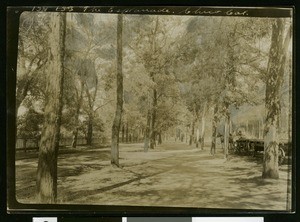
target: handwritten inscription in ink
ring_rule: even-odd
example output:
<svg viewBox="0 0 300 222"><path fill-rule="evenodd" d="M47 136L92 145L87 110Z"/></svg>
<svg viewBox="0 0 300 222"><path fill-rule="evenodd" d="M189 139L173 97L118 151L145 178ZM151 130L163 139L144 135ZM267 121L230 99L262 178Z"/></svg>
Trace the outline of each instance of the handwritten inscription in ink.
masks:
<svg viewBox="0 0 300 222"><path fill-rule="evenodd" d="M248 10L241 8L219 8L189 7L185 8L181 7L126 7L108 7L86 6L81 7L71 6L62 6L54 7L38 6L34 6L31 11L42 12L50 11L63 12L73 12L96 13L112 13L135 14L164 14L191 15L226 16L249 16Z"/></svg>
<svg viewBox="0 0 300 222"><path fill-rule="evenodd" d="M248 10L242 9L229 9L215 8L217 9L201 8L201 7L196 9L190 7L178 12L178 14L191 15L218 15L237 16L247 16L248 14Z"/></svg>

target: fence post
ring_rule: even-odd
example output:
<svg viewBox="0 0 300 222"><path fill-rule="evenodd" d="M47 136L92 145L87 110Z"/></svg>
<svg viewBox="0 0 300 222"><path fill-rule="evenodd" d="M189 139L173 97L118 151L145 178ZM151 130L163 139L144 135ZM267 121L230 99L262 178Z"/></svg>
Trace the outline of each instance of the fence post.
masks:
<svg viewBox="0 0 300 222"><path fill-rule="evenodd" d="M39 139L37 139L35 140L36 146L37 151L39 151Z"/></svg>
<svg viewBox="0 0 300 222"><path fill-rule="evenodd" d="M23 142L24 151L26 154L27 150L26 143L27 143L27 139L25 138L24 137Z"/></svg>

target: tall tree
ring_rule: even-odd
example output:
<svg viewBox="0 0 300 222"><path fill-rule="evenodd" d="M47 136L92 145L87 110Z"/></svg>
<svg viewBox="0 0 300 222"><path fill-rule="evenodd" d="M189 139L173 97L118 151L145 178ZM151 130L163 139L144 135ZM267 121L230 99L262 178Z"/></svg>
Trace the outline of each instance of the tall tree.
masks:
<svg viewBox="0 0 300 222"><path fill-rule="evenodd" d="M151 113L149 109L147 112L147 116L146 118L147 120L145 129L144 142L144 151L147 152L149 147L150 130L150 129Z"/></svg>
<svg viewBox="0 0 300 222"><path fill-rule="evenodd" d="M36 100L40 99L43 100L44 94L44 84L42 76L43 70L47 61L47 56L48 50L46 42L48 36L49 30L48 22L49 18L48 15L36 13L37 14L27 13L22 13L22 15L20 18L19 41L18 52L18 68L17 66L18 73L16 93L16 111L20 107L23 102L29 95Z"/></svg>
<svg viewBox="0 0 300 222"><path fill-rule="evenodd" d="M66 13L54 13L50 15L50 23L51 31L49 34L48 39L49 49L47 62L48 67L46 75L47 80L45 108L44 115L44 123L41 136L39 155L37 174L37 191L40 202L45 203L55 203L57 198L57 162L59 143L60 127L61 121L63 90L64 70L63 66L64 56L64 43L65 37L66 17Z"/></svg>
<svg viewBox="0 0 300 222"><path fill-rule="evenodd" d="M112 131L111 153L111 161L112 165L120 166L119 165L119 135L121 123L123 104L123 83L122 62L122 36L123 16L122 14L118 14L117 29L117 102L116 106L115 117L113 122Z"/></svg>
<svg viewBox="0 0 300 222"><path fill-rule="evenodd" d="M267 73L265 106L266 108L266 116L264 134L264 154L263 169L262 178L272 178L276 179L279 178L278 167L278 150L279 146L278 135L279 127L280 109L281 111L280 102L280 90L282 86L284 73L284 69L286 62L286 57L290 42L291 36L290 30L291 32L290 25L285 36L286 26L284 20L280 18L275 20L272 25L272 29L271 44L269 54L269 59Z"/></svg>
<svg viewBox="0 0 300 222"><path fill-rule="evenodd" d="M79 120L80 110L82 105L83 95L83 91L84 85L83 81L81 81L80 88L78 91L75 87L76 97L76 101L74 121L74 128L72 134L73 134L72 145L73 148L76 148L77 144L78 133L79 129Z"/></svg>
<svg viewBox="0 0 300 222"><path fill-rule="evenodd" d="M143 111L145 119L144 148L146 152L149 146L154 148L157 135L159 135L158 127L159 129L161 124L158 114L161 103L167 97L172 96L162 87L169 88L170 82L174 76L174 63L180 56L185 57L178 52L178 44L176 44L177 38L185 30L176 31L176 25L180 25L180 19L173 17L164 17L143 15L142 18L134 17L130 20L130 31L131 38L126 38L131 40L128 45L132 50L135 57L138 62L143 65L143 71L148 75L142 78L146 79L142 88L146 91L143 96L147 102L143 104L148 108ZM172 88L176 88L177 84L171 84Z"/></svg>
<svg viewBox="0 0 300 222"><path fill-rule="evenodd" d="M65 97L69 95L69 103L65 104L63 113L70 113L72 118L68 122L70 126L67 128L73 132L73 146L76 146L76 140L78 133L78 127L82 128L82 133L84 134L88 145L92 145L93 140L103 129L101 126L103 122L101 121L103 114L100 110L106 105L110 105L108 101L114 101L111 98L107 100L107 95L111 94L110 89L111 79L106 79L107 76L115 77L115 71L112 65L116 55L113 45L116 41L116 28L112 24L116 21L114 15L110 15L111 19L99 19L103 15L83 14L68 14L67 19L68 23L66 37L66 60L65 68L72 77L69 82L73 82L64 85L71 85L72 87L66 86ZM111 126L107 131L111 132Z"/></svg>
<svg viewBox="0 0 300 222"><path fill-rule="evenodd" d="M96 73L95 68L94 62L90 60L87 60L83 62L84 66L83 70L84 74L82 75L88 75L90 80L92 79L93 81L90 85L87 77L85 80L85 84L84 85L86 93L87 100L86 109L85 109L87 116L87 133L86 137L87 141L87 145L92 145L93 135L93 129L95 114L95 110L94 108L97 95L98 87L98 78Z"/></svg>
<svg viewBox="0 0 300 222"><path fill-rule="evenodd" d="M214 107L212 123L212 138L210 154L213 155L217 154L216 153L216 146L217 130L217 124L219 120L218 115L218 104L215 103Z"/></svg>
<svg viewBox="0 0 300 222"><path fill-rule="evenodd" d="M156 135L156 127L157 123L156 119L157 111L157 89L155 88L153 89L152 102L152 108L151 117L150 134L150 149L154 149L155 145L156 145L155 141ZM154 79L153 80L154 82Z"/></svg>

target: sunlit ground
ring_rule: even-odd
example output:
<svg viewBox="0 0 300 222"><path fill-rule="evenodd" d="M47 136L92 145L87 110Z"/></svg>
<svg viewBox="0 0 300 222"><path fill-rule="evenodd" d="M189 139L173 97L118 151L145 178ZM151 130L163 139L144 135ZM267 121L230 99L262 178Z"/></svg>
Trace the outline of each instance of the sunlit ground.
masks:
<svg viewBox="0 0 300 222"><path fill-rule="evenodd" d="M231 155L227 161L223 158L222 149L218 149L217 156L210 156L208 145L203 151L182 143L167 142L146 153L143 151L142 144L120 144L120 158L121 168L110 166L110 148L96 148L78 147L76 151L72 150L60 154L58 164L58 203L113 205L146 206L160 206L210 208L253 209L264 210L287 210L288 194L288 168L286 164L280 166L280 180L262 180L261 175L262 169L261 158L255 157ZM35 177L37 165L37 156L32 154L30 158L26 158L22 154L18 154L16 165L16 192L18 201L24 203L35 203Z"/></svg>

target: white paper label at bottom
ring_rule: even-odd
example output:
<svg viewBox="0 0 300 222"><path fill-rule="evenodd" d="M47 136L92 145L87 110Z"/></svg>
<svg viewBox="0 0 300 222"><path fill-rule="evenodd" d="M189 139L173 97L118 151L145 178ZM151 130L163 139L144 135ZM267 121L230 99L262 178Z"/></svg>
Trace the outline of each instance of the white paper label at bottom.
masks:
<svg viewBox="0 0 300 222"><path fill-rule="evenodd" d="M57 222L57 217L33 217L33 220L31 221L36 222Z"/></svg>
<svg viewBox="0 0 300 222"><path fill-rule="evenodd" d="M192 222L264 222L264 218L262 217L192 217Z"/></svg>

